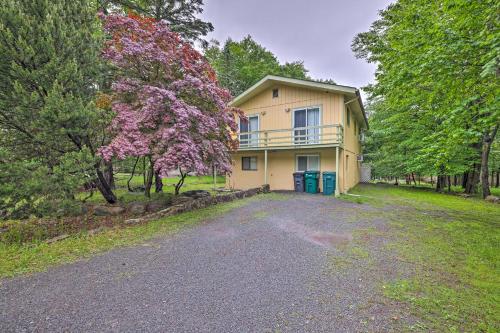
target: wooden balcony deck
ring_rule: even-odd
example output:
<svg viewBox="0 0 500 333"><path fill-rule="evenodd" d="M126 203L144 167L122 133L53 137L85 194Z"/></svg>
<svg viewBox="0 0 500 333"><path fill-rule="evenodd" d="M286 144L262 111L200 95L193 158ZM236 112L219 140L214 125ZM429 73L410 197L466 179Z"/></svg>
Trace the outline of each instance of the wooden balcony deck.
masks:
<svg viewBox="0 0 500 333"><path fill-rule="evenodd" d="M341 125L336 124L334 125L326 125L284 129L266 130L238 133L238 138L240 142L239 151L278 149L298 149L311 148L334 147L341 146L343 142L343 129Z"/></svg>

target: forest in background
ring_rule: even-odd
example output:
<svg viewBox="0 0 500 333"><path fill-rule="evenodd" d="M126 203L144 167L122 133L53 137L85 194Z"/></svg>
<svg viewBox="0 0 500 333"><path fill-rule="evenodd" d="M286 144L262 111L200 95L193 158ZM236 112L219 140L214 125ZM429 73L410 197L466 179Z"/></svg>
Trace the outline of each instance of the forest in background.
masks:
<svg viewBox="0 0 500 333"><path fill-rule="evenodd" d="M372 165L375 178L404 178L413 182L416 176L436 176L436 191L443 191L451 184L461 184L466 194L480 193L484 197L490 196L490 186L497 186L500 169L500 147L497 137L500 122L499 87L500 64L499 2L490 0L481 1L449 0L438 1L416 0L399 0L380 13L380 18L373 23L369 31L358 34L353 40L352 48L358 58L377 64L376 81L364 89L369 95L367 109L369 113L370 130L367 134L364 153L366 162Z"/></svg>

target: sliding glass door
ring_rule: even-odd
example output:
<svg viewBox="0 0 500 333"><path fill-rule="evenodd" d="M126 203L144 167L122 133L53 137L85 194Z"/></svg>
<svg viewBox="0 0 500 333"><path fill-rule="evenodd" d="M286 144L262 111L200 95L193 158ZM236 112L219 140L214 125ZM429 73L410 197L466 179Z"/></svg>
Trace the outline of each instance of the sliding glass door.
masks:
<svg viewBox="0 0 500 333"><path fill-rule="evenodd" d="M295 144L310 144L319 143L319 139L320 131L319 127L320 125L320 111L319 107L314 107L312 108L307 108L294 110L293 118L294 136L294 140Z"/></svg>

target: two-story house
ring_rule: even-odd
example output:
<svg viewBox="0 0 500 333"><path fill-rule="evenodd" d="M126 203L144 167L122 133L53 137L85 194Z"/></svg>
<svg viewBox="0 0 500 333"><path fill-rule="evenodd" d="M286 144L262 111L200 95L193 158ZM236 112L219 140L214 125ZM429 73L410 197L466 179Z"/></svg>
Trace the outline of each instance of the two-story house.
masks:
<svg viewBox="0 0 500 333"><path fill-rule="evenodd" d="M361 134L368 125L358 88L303 80L293 79L269 75L235 98L230 105L240 108L248 119L238 119L240 147L233 155L233 173L226 178L226 186L230 188L243 189L256 187L269 183L271 190L294 190L293 173L297 171L315 170L336 172L336 194L344 192L358 183L360 178Z"/></svg>

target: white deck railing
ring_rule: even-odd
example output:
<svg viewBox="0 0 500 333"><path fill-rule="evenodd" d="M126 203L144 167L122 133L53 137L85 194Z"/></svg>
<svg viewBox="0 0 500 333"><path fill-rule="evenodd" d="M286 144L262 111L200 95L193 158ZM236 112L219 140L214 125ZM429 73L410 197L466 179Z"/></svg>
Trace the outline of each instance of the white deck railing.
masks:
<svg viewBox="0 0 500 333"><path fill-rule="evenodd" d="M335 125L330 125L314 126L286 129L266 130L260 131L244 132L238 133L238 137L240 144L239 149L244 150L272 148L307 148L309 145L314 147L324 145L329 145L334 146L342 143L343 133L342 125Z"/></svg>

